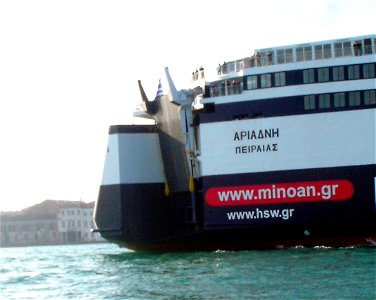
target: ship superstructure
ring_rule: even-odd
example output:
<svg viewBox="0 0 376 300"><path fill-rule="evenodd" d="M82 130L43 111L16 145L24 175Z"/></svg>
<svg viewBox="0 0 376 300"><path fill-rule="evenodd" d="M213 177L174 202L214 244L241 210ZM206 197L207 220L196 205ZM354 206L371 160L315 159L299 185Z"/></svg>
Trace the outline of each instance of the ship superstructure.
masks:
<svg viewBox="0 0 376 300"><path fill-rule="evenodd" d="M192 74L192 89L177 91L167 68L166 74L169 90L167 95L159 93L154 101L149 101L139 81L143 109L134 112L136 116L154 119L155 125L117 125L111 127L102 183L96 207L95 221L102 236L128 248L149 250L242 249L298 245L318 245L339 246L370 243L376 236L376 82L375 77L376 35L366 36L256 50L251 56L219 65L211 78L202 67Z"/></svg>

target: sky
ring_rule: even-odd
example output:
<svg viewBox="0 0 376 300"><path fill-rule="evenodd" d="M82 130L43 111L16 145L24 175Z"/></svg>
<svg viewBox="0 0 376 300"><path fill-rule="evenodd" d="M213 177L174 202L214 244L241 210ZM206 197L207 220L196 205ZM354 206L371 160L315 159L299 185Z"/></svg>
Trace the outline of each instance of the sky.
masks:
<svg viewBox="0 0 376 300"><path fill-rule="evenodd" d="M168 67L178 89L190 88L190 73L201 66L214 69L219 63L248 56L253 53L254 49L371 34L375 33L376 0L323 0L307 1L277 0L261 1L239 0L226 1L190 0L148 0L126 1L68 0L61 1L49 0L0 0L0 207L0 211L19 210L47 199L95 201L98 195L107 144L109 125L140 123L131 116L140 101L137 80L141 80L150 100L154 98L164 67Z"/></svg>

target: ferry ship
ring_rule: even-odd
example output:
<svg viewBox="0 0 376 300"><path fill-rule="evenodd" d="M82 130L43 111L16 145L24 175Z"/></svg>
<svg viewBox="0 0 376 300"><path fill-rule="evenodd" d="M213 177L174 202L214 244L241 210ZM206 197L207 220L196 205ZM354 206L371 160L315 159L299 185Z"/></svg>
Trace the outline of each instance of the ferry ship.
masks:
<svg viewBox="0 0 376 300"><path fill-rule="evenodd" d="M168 92L160 86L155 100L149 100L140 81L141 107L133 115L155 121L150 125L113 125L110 129L102 181L94 214L96 229L107 240L132 250L160 251L265 249L296 246L327 246L331 247L375 245L376 235L376 35L362 36L255 50L249 57L222 63L211 72L201 67L192 74L192 87L178 91L168 70L165 70Z"/></svg>

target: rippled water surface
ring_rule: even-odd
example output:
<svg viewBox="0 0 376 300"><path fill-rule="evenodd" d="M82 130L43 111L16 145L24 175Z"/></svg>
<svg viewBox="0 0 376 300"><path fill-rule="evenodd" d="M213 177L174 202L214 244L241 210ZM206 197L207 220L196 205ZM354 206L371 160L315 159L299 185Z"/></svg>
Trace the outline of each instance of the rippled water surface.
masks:
<svg viewBox="0 0 376 300"><path fill-rule="evenodd" d="M96 244L91 245L29 247L21 248L1 248L1 299L261 299L376 299L376 249L365 248L343 249L307 249L303 248L267 251L171 253L159 254L132 252L110 244Z"/></svg>

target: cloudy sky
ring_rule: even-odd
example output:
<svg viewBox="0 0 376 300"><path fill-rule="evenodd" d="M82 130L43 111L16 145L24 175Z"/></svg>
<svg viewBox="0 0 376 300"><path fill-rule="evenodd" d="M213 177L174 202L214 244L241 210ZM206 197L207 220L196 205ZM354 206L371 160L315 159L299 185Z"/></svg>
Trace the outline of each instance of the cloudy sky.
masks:
<svg viewBox="0 0 376 300"><path fill-rule="evenodd" d="M136 80L141 79L149 95L153 99L164 67L168 66L178 89L189 88L190 73L201 65L207 69L214 68L221 62L250 55L255 48L260 48L370 34L375 33L376 0L371 0L259 1L240 0L224 1L186 0L182 1L170 0L104 1L88 0L42 1L2 0L0 4L0 177L0 210L18 210L46 199L96 201L101 178L107 141L108 127L112 124L133 124L132 113L140 99Z"/></svg>

